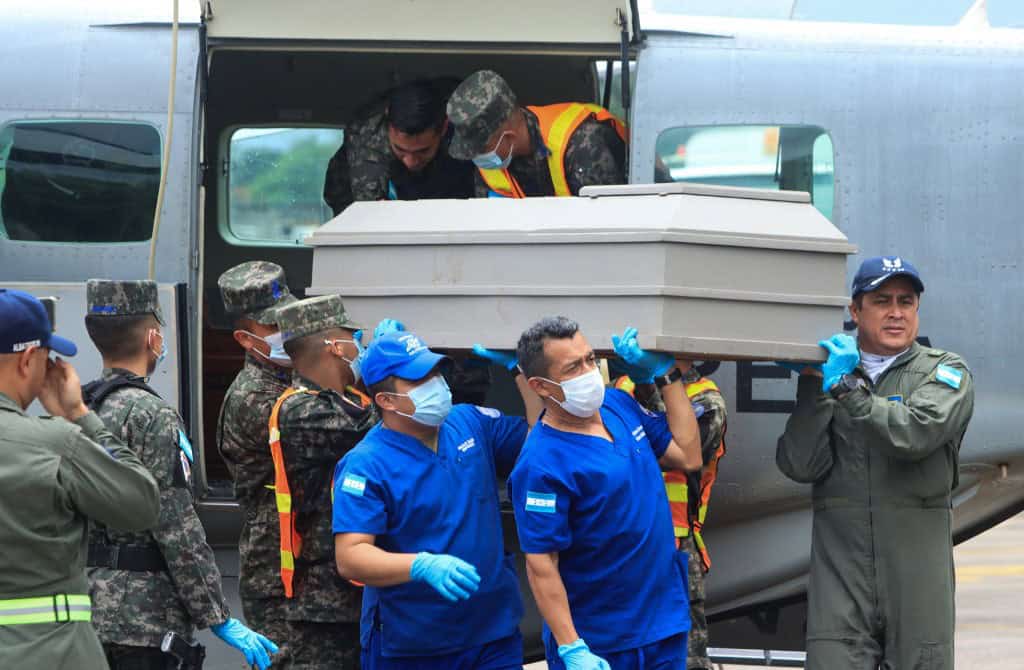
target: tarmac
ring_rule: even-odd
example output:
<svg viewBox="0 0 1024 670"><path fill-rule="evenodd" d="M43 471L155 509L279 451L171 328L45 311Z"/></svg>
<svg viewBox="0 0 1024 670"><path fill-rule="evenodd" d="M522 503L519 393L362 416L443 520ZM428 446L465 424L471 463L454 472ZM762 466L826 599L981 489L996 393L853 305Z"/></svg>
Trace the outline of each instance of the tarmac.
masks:
<svg viewBox="0 0 1024 670"><path fill-rule="evenodd" d="M1024 543L1024 513L1011 519L957 546L953 551L956 571L956 627L955 644L956 668L964 670L1020 670L1024 666ZM749 670L751 666L718 665L715 670ZM537 663L524 666L528 670L546 670L546 663Z"/></svg>
<svg viewBox="0 0 1024 670"><path fill-rule="evenodd" d="M956 667L962 670L1020 670L1024 665L1024 542L1024 513L958 546L954 551L957 581ZM206 670L239 670L243 665L240 655L212 637L207 630L198 635L208 648ZM233 610L237 617L241 612L237 597L237 556L227 551L217 551L218 557ZM749 670L750 666L731 666L717 666L715 670ZM526 665L527 670L545 670L545 662Z"/></svg>

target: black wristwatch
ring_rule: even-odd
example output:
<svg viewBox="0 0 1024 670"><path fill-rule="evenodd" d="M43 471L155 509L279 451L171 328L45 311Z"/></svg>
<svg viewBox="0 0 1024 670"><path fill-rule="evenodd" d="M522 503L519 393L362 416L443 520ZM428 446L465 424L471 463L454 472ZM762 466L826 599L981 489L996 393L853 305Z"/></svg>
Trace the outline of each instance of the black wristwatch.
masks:
<svg viewBox="0 0 1024 670"><path fill-rule="evenodd" d="M658 389L664 388L666 386L682 379L684 374L676 366L667 374L654 378L654 382Z"/></svg>
<svg viewBox="0 0 1024 670"><path fill-rule="evenodd" d="M864 385L863 379L851 374L845 374L840 379L829 391L830 395L837 400L844 396L848 393Z"/></svg>

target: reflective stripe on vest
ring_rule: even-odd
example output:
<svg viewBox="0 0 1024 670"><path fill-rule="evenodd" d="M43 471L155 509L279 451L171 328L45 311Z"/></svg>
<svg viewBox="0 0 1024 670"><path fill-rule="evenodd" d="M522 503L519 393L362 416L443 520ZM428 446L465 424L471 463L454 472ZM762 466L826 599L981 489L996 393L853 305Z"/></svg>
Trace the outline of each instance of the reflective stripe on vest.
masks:
<svg viewBox="0 0 1024 670"><path fill-rule="evenodd" d="M72 621L91 621L91 603L89 595L78 595L59 594L50 596L0 600L0 626L47 623L60 623Z"/></svg>
<svg viewBox="0 0 1024 670"><path fill-rule="evenodd" d="M716 480L719 461L726 451L724 437L709 462L702 467L699 489L699 504L696 519L691 518L690 513L688 480L684 473L672 471L663 473L668 498L672 515L674 536L678 538L689 537L692 528L694 542L701 555L702 563L705 571L710 570L711 564L710 556L702 537L702 532L708 508L712 488ZM710 391L718 391L717 384L706 378L702 378L697 381L684 387L690 400L702 393Z"/></svg>
<svg viewBox="0 0 1024 670"><path fill-rule="evenodd" d="M290 387L283 392L276 401L269 418L269 444L274 466L274 491L279 523L280 547L280 575L284 588L286 598L292 598L295 558L301 554L302 539L295 527L295 515L292 509L292 500L281 446L279 424L279 414L284 401L296 393L308 393L316 395L316 392L303 388Z"/></svg>
<svg viewBox="0 0 1024 670"><path fill-rule="evenodd" d="M540 133L545 145L549 152L548 165L555 196L572 196L565 173L565 156L571 136L584 121L593 116L598 122L609 122L621 138L626 142L627 136L624 124L616 117L599 105L584 103L563 103L551 105L527 107L538 119ZM508 169L479 169L480 174L491 191L498 196L517 198L524 198L525 194Z"/></svg>

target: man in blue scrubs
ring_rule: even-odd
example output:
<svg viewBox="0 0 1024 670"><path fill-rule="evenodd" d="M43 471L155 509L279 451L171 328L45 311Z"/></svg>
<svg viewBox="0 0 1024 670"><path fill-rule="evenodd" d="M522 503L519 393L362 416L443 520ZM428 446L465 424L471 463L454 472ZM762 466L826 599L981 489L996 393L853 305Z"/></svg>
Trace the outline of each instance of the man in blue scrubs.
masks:
<svg viewBox="0 0 1024 670"><path fill-rule="evenodd" d="M378 338L367 348L361 363L362 375L383 420L338 464L334 480L334 530L337 567L340 575L366 584L361 629L363 670L500 670L522 667L522 641L517 627L523 609L512 559L504 550L496 478L509 475L528 432L527 419L503 416L498 410L470 405L451 405L451 395L440 369L448 358L431 351L412 333L396 332ZM522 378L517 379L532 424L542 405Z"/></svg>
<svg viewBox="0 0 1024 670"><path fill-rule="evenodd" d="M526 443L510 478L514 509L531 588L545 624L544 636L548 665L553 670L663 670L685 668L687 633L689 629L686 554L675 550L671 516L660 469L695 471L702 466L699 429L673 356L640 350L633 331L624 339L612 338L617 352L634 368L648 372L659 386L667 412L660 414L644 410L626 392L605 388L593 351L575 322L561 316L543 319L521 335L517 358L529 385L544 401L545 411Z"/></svg>

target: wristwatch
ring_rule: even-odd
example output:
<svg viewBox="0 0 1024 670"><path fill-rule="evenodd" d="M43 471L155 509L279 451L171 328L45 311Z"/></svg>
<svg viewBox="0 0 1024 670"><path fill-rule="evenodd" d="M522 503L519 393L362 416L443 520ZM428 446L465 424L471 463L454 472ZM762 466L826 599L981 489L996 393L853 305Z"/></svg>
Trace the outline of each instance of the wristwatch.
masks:
<svg viewBox="0 0 1024 670"><path fill-rule="evenodd" d="M840 379L829 391L830 394L834 399L839 400L848 393L864 385L863 379L851 374L845 374Z"/></svg>
<svg viewBox="0 0 1024 670"><path fill-rule="evenodd" d="M679 369L674 367L670 372L664 375L654 378L654 382L658 389L664 388L666 386L682 379L684 374Z"/></svg>

